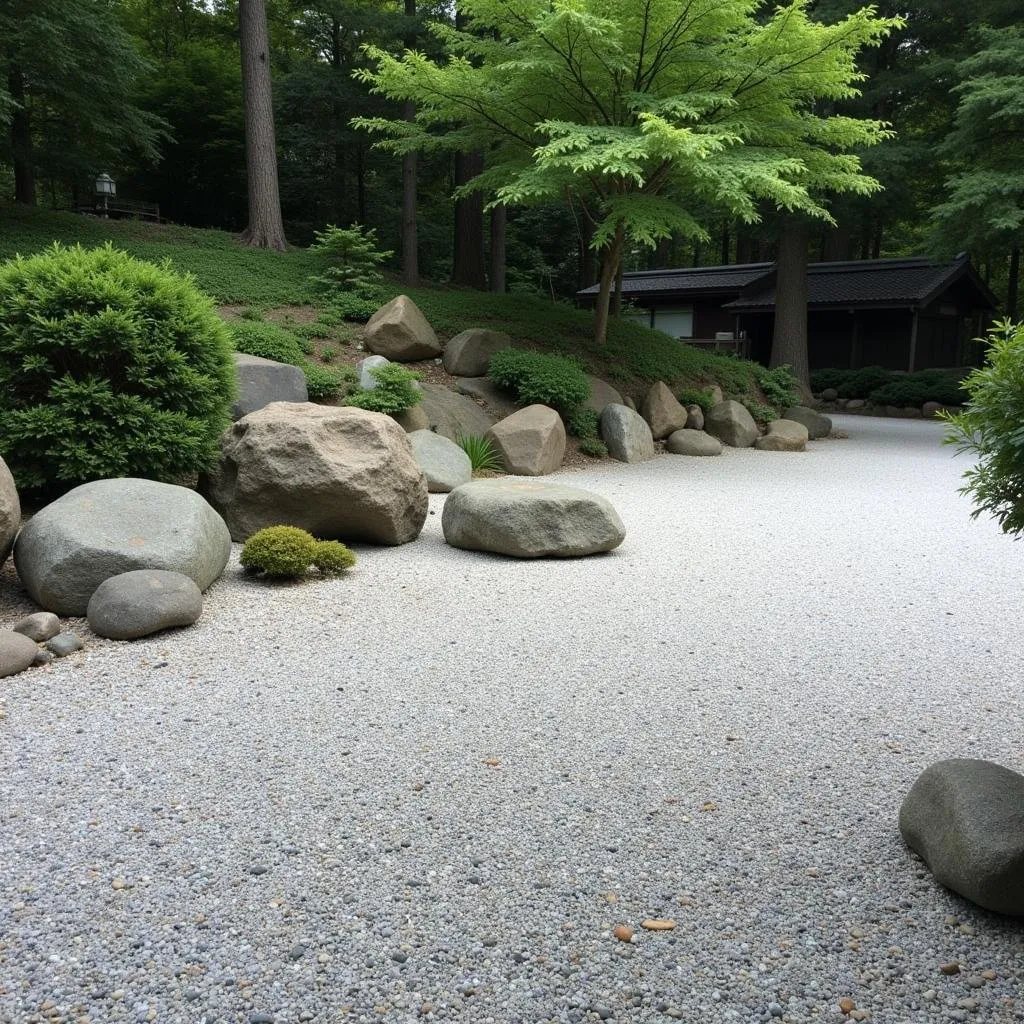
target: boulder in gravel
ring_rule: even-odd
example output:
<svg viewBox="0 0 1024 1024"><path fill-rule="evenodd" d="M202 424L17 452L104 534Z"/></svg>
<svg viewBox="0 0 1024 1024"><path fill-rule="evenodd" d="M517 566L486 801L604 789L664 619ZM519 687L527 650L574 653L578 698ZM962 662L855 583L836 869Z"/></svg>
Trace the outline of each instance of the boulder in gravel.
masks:
<svg viewBox="0 0 1024 1024"><path fill-rule="evenodd" d="M10 551L20 526L21 514L20 502L14 479L4 460L0 457L0 567L5 562Z"/></svg>
<svg viewBox="0 0 1024 1024"><path fill-rule="evenodd" d="M428 430L418 430L408 434L416 461L426 477L429 491L435 493L446 493L461 485L469 482L472 478L472 465L468 456L461 446L447 438Z"/></svg>
<svg viewBox="0 0 1024 1024"><path fill-rule="evenodd" d="M45 643L45 648L58 658L64 657L82 649L84 645L79 636L72 631L63 631Z"/></svg>
<svg viewBox="0 0 1024 1024"><path fill-rule="evenodd" d="M751 447L759 434L755 421L745 406L735 400L726 400L715 405L705 417L705 430L727 445L737 448Z"/></svg>
<svg viewBox="0 0 1024 1024"><path fill-rule="evenodd" d="M51 612L40 612L31 614L22 618L11 627L13 631L21 634L38 643L46 641L59 633L61 628L59 618Z"/></svg>
<svg viewBox="0 0 1024 1024"><path fill-rule="evenodd" d="M176 572L143 569L121 574L104 581L92 595L87 608L87 618L92 631L102 637L118 640L129 640L147 636L165 629L191 625L197 621L203 610L202 593L191 578Z"/></svg>
<svg viewBox="0 0 1024 1024"><path fill-rule="evenodd" d="M705 419L703 410L700 405L693 404L686 407L687 417L686 428L693 430L704 431Z"/></svg>
<svg viewBox="0 0 1024 1024"><path fill-rule="evenodd" d="M334 407L312 404L274 403L236 422L222 437L220 465L203 483L212 504L223 514L233 539L242 542L263 527L280 524L297 526L321 538L368 541L388 545L403 544L418 537L427 514L427 482L416 463L406 433L391 417L353 407Z"/></svg>
<svg viewBox="0 0 1024 1024"><path fill-rule="evenodd" d="M441 384L423 383L423 399L419 407L427 416L429 429L454 441L464 436L484 436L495 421L495 417L486 411L471 398L456 392Z"/></svg>
<svg viewBox="0 0 1024 1024"><path fill-rule="evenodd" d="M31 666L34 662L39 650L37 644L27 636L11 630L0 630L0 678L20 673Z"/></svg>
<svg viewBox="0 0 1024 1024"><path fill-rule="evenodd" d="M586 375L591 389L591 394L588 400L584 403L586 407L600 416L606 406L610 404L623 404L623 398L617 390L606 382L592 375Z"/></svg>
<svg viewBox="0 0 1024 1024"><path fill-rule="evenodd" d="M926 418L934 418L945 408L942 404L934 401L930 401L923 404L921 411L923 416Z"/></svg>
<svg viewBox="0 0 1024 1024"><path fill-rule="evenodd" d="M624 540L625 529L616 511L605 498L584 490L543 482L494 479L471 482L456 489L446 499L442 517L442 526L446 542L455 547L524 558L543 557L578 557L612 550Z"/></svg>
<svg viewBox="0 0 1024 1024"><path fill-rule="evenodd" d="M503 461L505 471L511 474L527 476L547 475L560 468L565 452L566 436L563 420L556 411L544 405L536 404L526 407L497 422L486 435Z"/></svg>
<svg viewBox="0 0 1024 1024"><path fill-rule="evenodd" d="M641 414L650 426L652 435L655 440L664 439L676 431L684 429L687 425L688 414L664 382L658 381L649 389L641 405Z"/></svg>
<svg viewBox="0 0 1024 1024"><path fill-rule="evenodd" d="M784 419L801 423L807 428L809 439L813 440L828 436L832 429L832 422L830 418L806 406L796 406L788 408L784 414Z"/></svg>
<svg viewBox="0 0 1024 1024"><path fill-rule="evenodd" d="M129 570L152 568L180 572L192 578L203 591L222 573L230 553L230 536L222 517L197 493L189 488L143 479L119 478L94 481L75 488L35 514L18 537L14 553L15 566L30 596L40 606L59 615L84 616L91 595L104 580Z"/></svg>
<svg viewBox="0 0 1024 1024"><path fill-rule="evenodd" d="M606 446L611 457L619 461L631 463L653 458L654 454L654 445L650 427L640 414L624 405L610 404L602 412L599 425L600 435Z"/></svg>
<svg viewBox="0 0 1024 1024"><path fill-rule="evenodd" d="M862 399L852 399L847 401L845 409L849 411L859 411L864 409L867 403Z"/></svg>
<svg viewBox="0 0 1024 1024"><path fill-rule="evenodd" d="M932 764L919 776L904 801L899 814L899 828L907 845L922 857L940 883L986 909L1010 915L1024 915L1024 776L990 761L971 759L951 759Z"/></svg>
<svg viewBox="0 0 1024 1024"><path fill-rule="evenodd" d="M754 445L757 450L791 452L802 452L806 451L808 436L807 428L799 422L783 419L779 419L769 423L766 434L756 439Z"/></svg>
<svg viewBox="0 0 1024 1024"><path fill-rule="evenodd" d="M421 430L429 430L430 426L429 418L421 403L395 414L391 417L398 423L407 434Z"/></svg>
<svg viewBox="0 0 1024 1024"><path fill-rule="evenodd" d="M370 371L390 364L390 360L380 355L371 355L362 359L356 366L359 387L365 390L374 390L378 385L378 381Z"/></svg>
<svg viewBox="0 0 1024 1024"><path fill-rule="evenodd" d="M828 402L833 402L837 400L838 396L838 391L834 388L825 388L820 395L821 400Z"/></svg>
<svg viewBox="0 0 1024 1024"><path fill-rule="evenodd" d="M365 325L364 343L367 350L394 361L405 362L433 358L442 354L442 347L433 329L416 305L408 296L399 295L377 311Z"/></svg>
<svg viewBox="0 0 1024 1024"><path fill-rule="evenodd" d="M234 357L239 387L239 396L232 408L232 416L235 420L272 402L281 401L304 402L309 399L305 375L300 367L237 352Z"/></svg>
<svg viewBox="0 0 1024 1024"><path fill-rule="evenodd" d="M666 451L674 454L692 456L714 456L722 454L722 444L718 439L702 431L685 428L674 432L669 436L666 442Z"/></svg>
<svg viewBox="0 0 1024 1024"><path fill-rule="evenodd" d="M497 352L512 345L510 337L506 333L480 328L473 328L462 332L451 339L445 347L443 357L443 365L446 372L453 376L480 377L487 374L491 358Z"/></svg>

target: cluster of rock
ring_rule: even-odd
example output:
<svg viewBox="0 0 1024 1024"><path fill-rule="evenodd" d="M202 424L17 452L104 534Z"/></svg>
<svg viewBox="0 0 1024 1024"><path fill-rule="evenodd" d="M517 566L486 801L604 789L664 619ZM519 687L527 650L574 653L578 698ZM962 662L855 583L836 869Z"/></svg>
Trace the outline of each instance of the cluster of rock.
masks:
<svg viewBox="0 0 1024 1024"><path fill-rule="evenodd" d="M936 418L945 409L954 410L958 407L947 406L935 401L926 402L919 406L907 406L879 405L865 399L852 399L840 398L836 389L830 388L817 393L815 397L826 412L835 412L895 418L922 419Z"/></svg>

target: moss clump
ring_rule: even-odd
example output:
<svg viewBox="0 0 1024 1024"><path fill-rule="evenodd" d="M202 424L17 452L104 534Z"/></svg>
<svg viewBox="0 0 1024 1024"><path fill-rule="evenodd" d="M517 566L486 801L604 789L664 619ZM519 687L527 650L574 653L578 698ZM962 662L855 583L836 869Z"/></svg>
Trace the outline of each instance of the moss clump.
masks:
<svg viewBox="0 0 1024 1024"><path fill-rule="evenodd" d="M313 566L324 575L340 575L353 566L356 560L354 553L339 541L319 541L306 531L292 526L280 525L265 528L250 537L244 545L240 561L247 571L275 578L303 578Z"/></svg>

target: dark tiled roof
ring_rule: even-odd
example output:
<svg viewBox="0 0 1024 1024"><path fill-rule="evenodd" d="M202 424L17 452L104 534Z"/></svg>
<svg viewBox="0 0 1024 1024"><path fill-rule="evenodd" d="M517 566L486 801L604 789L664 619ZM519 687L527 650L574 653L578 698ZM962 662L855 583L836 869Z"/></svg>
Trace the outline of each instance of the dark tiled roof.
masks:
<svg viewBox="0 0 1024 1024"><path fill-rule="evenodd" d="M737 292L772 270L773 263L760 263L723 266L624 273L623 278L623 294L629 296L644 294L677 294L690 292L728 291ZM596 295L599 289L598 284L578 292L581 296Z"/></svg>

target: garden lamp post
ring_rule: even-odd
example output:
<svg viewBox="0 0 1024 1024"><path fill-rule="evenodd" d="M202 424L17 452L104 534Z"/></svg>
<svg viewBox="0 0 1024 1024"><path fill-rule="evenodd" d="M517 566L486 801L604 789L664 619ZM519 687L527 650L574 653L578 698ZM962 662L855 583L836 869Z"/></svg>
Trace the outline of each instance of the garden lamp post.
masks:
<svg viewBox="0 0 1024 1024"><path fill-rule="evenodd" d="M116 196L116 183L108 174L102 173L96 178L95 185L95 193L102 198L103 217L108 219L108 199Z"/></svg>

